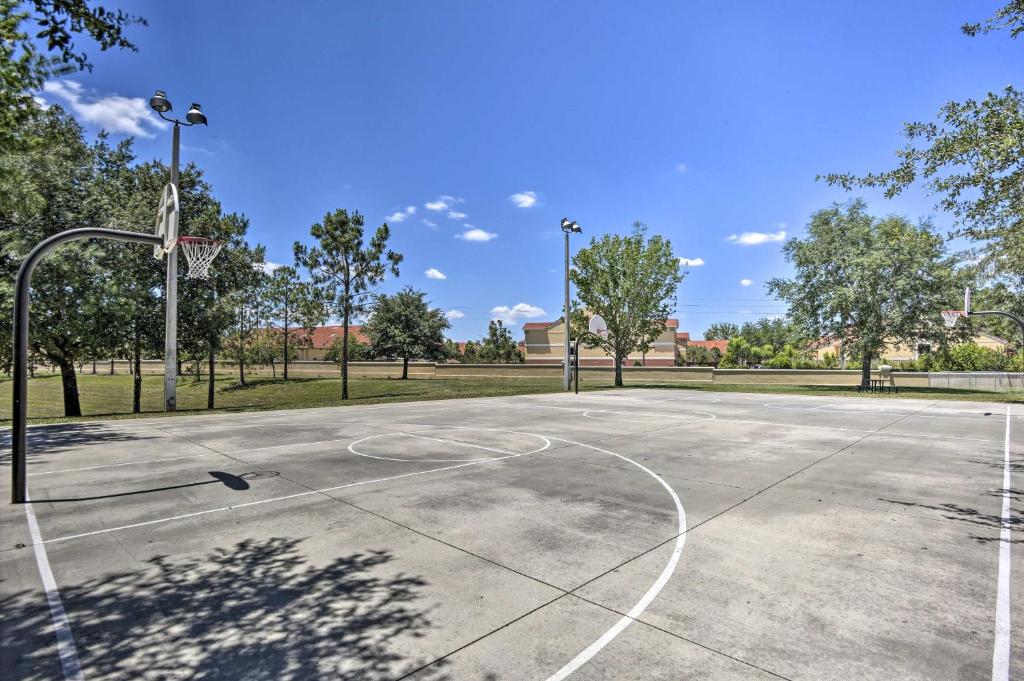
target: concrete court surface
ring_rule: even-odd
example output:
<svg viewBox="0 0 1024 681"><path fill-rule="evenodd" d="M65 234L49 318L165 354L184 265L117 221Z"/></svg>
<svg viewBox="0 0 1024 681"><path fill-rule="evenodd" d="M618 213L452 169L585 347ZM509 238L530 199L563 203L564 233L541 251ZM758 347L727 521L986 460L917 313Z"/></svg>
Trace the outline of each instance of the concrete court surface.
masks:
<svg viewBox="0 0 1024 681"><path fill-rule="evenodd" d="M1024 569L1019 554L1022 524L1020 480L1023 409L1017 405L897 399L826 398L664 390L626 390L73 424L30 429L30 505L9 505L9 458L5 459L0 532L0 673L4 679L778 679L1003 679L1024 677Z"/></svg>

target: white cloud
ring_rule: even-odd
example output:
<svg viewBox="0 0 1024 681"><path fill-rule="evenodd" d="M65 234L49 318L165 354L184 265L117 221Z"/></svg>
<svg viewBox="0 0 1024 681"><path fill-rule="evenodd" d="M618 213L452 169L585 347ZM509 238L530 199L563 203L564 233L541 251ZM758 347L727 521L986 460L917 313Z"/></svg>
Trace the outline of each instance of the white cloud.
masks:
<svg viewBox="0 0 1024 681"><path fill-rule="evenodd" d="M678 259L681 266L692 267L696 267L703 266L706 262L701 258L688 258L682 257Z"/></svg>
<svg viewBox="0 0 1024 681"><path fill-rule="evenodd" d="M455 237L468 241L483 242L491 240L497 237L499 235L477 228L472 228Z"/></svg>
<svg viewBox="0 0 1024 681"><path fill-rule="evenodd" d="M267 274L272 274L276 270L282 267L285 267L285 265L269 261L264 261L262 264L263 271Z"/></svg>
<svg viewBox="0 0 1024 681"><path fill-rule="evenodd" d="M430 268L425 271L426 277L430 279L439 280L445 280L447 277L442 272L435 268Z"/></svg>
<svg viewBox="0 0 1024 681"><path fill-rule="evenodd" d="M423 219L422 222L429 227L433 229L436 229L437 225L438 224L428 219Z"/></svg>
<svg viewBox="0 0 1024 681"><path fill-rule="evenodd" d="M745 287L749 287L753 282L754 281L748 278L744 278L739 281L741 286Z"/></svg>
<svg viewBox="0 0 1024 681"><path fill-rule="evenodd" d="M546 314L542 308L522 302L510 307L504 305L492 307L491 312L494 319L499 319L506 322L513 322L519 319L526 319L540 317Z"/></svg>
<svg viewBox="0 0 1024 681"><path fill-rule="evenodd" d="M684 163L679 163L675 166L675 170L679 173L685 173L688 169L686 164Z"/></svg>
<svg viewBox="0 0 1024 681"><path fill-rule="evenodd" d="M428 210L438 212L446 210L455 205L464 202L464 199L448 195L441 195L434 201L425 202L424 207Z"/></svg>
<svg viewBox="0 0 1024 681"><path fill-rule="evenodd" d="M445 312L445 317L450 320L455 319L462 319L465 315L461 310L453 309Z"/></svg>
<svg viewBox="0 0 1024 681"><path fill-rule="evenodd" d="M777 242L785 240L787 234L784 229L779 229L778 231L769 233L761 232L744 232L740 234L735 234L729 235L726 239L730 242L738 245L745 246L758 245L770 242ZM778 227L785 227L785 223L779 223Z"/></svg>
<svg viewBox="0 0 1024 681"><path fill-rule="evenodd" d="M536 192L532 191L524 191L522 192L514 193L508 198L519 208L531 208L537 203L538 199Z"/></svg>
<svg viewBox="0 0 1024 681"><path fill-rule="evenodd" d="M408 217L416 213L416 207L411 205L402 210L398 211L386 217L386 221L389 222L399 223L404 221Z"/></svg>
<svg viewBox="0 0 1024 681"><path fill-rule="evenodd" d="M165 129L169 125L149 109L147 101L139 97L130 98L117 95L99 96L94 92L86 91L80 83L70 80L44 82L43 92L64 101L79 118L88 123L98 126L111 133L120 133L140 137L154 137L154 130Z"/></svg>
<svg viewBox="0 0 1024 681"><path fill-rule="evenodd" d="M455 220L461 220L466 218L467 214L462 212L456 211L449 211L448 217Z"/></svg>

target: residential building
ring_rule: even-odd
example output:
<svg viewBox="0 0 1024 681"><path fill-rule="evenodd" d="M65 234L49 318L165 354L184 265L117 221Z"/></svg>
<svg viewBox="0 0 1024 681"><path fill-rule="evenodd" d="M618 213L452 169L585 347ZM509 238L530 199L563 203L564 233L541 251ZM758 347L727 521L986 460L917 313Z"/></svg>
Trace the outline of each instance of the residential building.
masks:
<svg viewBox="0 0 1024 681"><path fill-rule="evenodd" d="M309 330L293 330L292 335L297 352L297 360L323 360L329 348L333 345L335 341L343 337L343 325L319 326ZM354 341L364 344L369 344L369 339L362 331L362 325L349 325L350 336Z"/></svg>
<svg viewBox="0 0 1024 681"><path fill-rule="evenodd" d="M529 364L559 364L563 361L565 336L564 319L551 322L527 322L523 327L525 339L522 345L525 355L525 362ZM631 353L623 366L675 366L678 320L669 319L664 321L664 329L646 353ZM612 366L614 362L613 358L602 350L586 348L581 345L580 352L580 366Z"/></svg>
<svg viewBox="0 0 1024 681"><path fill-rule="evenodd" d="M891 361L916 361L927 347L928 343L913 344L889 343L881 353L883 359ZM972 340L976 345L1003 353L1009 353L1011 346L1009 341L987 333L979 332ZM840 345L839 340L823 339L812 346L815 358L821 362L826 354L831 354L839 359Z"/></svg>

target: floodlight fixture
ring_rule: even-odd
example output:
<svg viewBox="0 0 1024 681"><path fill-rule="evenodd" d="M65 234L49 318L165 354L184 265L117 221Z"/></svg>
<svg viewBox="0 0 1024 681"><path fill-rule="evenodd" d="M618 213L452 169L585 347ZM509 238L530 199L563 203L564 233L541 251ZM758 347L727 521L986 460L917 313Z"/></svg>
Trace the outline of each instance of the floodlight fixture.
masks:
<svg viewBox="0 0 1024 681"><path fill-rule="evenodd" d="M186 114L186 120L193 125L197 124L208 125L207 119L204 113L202 112L200 104L196 103L192 103L190 108Z"/></svg>
<svg viewBox="0 0 1024 681"><path fill-rule="evenodd" d="M172 106L170 102L167 98L165 92L161 90L156 90L154 94L149 100L149 104L151 108L161 114L172 110Z"/></svg>

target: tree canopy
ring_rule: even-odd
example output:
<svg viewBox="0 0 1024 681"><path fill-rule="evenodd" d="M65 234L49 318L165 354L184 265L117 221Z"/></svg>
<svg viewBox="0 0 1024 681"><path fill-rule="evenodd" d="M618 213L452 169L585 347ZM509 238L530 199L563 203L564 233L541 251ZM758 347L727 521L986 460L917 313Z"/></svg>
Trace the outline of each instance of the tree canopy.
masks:
<svg viewBox="0 0 1024 681"><path fill-rule="evenodd" d="M450 324L442 309L430 307L426 299L426 294L407 286L394 295L381 295L376 298L369 319L362 329L368 337L372 353L379 357L400 357L403 361L402 379L408 379L408 363L410 359L426 359L435 361L445 359L444 332Z"/></svg>
<svg viewBox="0 0 1024 681"><path fill-rule="evenodd" d="M607 338L588 336L588 346L602 348L615 359L615 386L622 386L621 364L631 352L646 352L657 337L664 331L666 319L674 312L677 287L683 278L678 259L673 254L670 241L659 235L647 237L645 224L634 222L630 236L607 234L599 238L592 238L588 246L580 250L573 259L574 266L571 276L583 308L604 318L609 332Z"/></svg>
<svg viewBox="0 0 1024 681"><path fill-rule="evenodd" d="M953 306L958 285L951 263L946 257L944 240L926 223L915 226L904 218L896 216L877 218L869 215L864 201L856 200L844 205L838 205L813 213L805 238L788 240L783 249L786 259L795 269L794 279L776 278L767 283L769 291L789 304L791 318L812 337L837 339L861 354L864 381L869 377L871 359L890 342L916 343L921 340L943 342L948 337L937 313Z"/></svg>
<svg viewBox="0 0 1024 681"><path fill-rule="evenodd" d="M859 175L854 173L830 173L818 178L850 190L856 187L880 187L887 198L893 198L909 186L919 183L938 198L938 207L952 214L957 219L958 233L974 241L982 254L981 267L990 276L1010 276L1022 289L1024 268L1024 95L1011 84L998 93L989 92L982 98L947 102L940 108L935 121L913 122L904 125L905 146L896 151L897 166L890 170ZM986 22L963 25L962 32L972 36L1008 28L1014 38L1024 31L1024 0L1012 0Z"/></svg>

